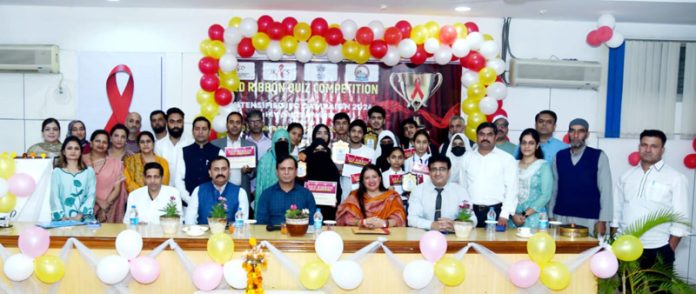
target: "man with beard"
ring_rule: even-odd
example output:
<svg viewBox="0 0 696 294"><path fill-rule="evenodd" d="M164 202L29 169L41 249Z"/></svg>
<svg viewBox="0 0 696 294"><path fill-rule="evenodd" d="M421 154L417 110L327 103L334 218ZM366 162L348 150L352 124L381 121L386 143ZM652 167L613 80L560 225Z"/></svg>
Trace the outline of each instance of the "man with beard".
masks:
<svg viewBox="0 0 696 294"><path fill-rule="evenodd" d="M373 160L372 159L375 151L367 146L363 144L364 140L364 136L367 130L367 125L363 120L357 119L350 123L349 132L349 140L350 138L349 147L349 153L355 155ZM352 190L352 184L351 177L347 176L342 176L341 179L342 196L341 201L345 200L348 195ZM345 168L345 164L343 167Z"/></svg>
<svg viewBox="0 0 696 294"><path fill-rule="evenodd" d="M136 112L130 112L126 118L125 125L128 130L128 137L127 137L125 149L129 151L130 154L139 153L139 148L137 140L138 135L141 129L141 115Z"/></svg>
<svg viewBox="0 0 696 294"><path fill-rule="evenodd" d="M566 224L572 223L588 227L590 235L603 236L606 231L606 223L612 221L613 210L612 181L608 158L602 150L589 147L585 142L589 134L589 125L587 121L581 118L576 118L569 123L569 135L571 146L558 152L553 160L552 167L555 179L553 193L549 206L552 210L553 218Z"/></svg>
<svg viewBox="0 0 696 294"><path fill-rule="evenodd" d="M248 197L245 190L234 184L228 181L229 173L229 163L225 157L221 156L217 156L209 162L208 174L210 181L203 183L194 189L191 195L190 201L186 211L185 223L189 225L200 224L208 224L208 219L213 207L220 202L226 203L227 208L226 212L228 223L234 223L236 213L240 207L244 215L244 219L248 219L249 213Z"/></svg>
<svg viewBox="0 0 696 294"><path fill-rule="evenodd" d="M535 115L535 128L540 135L540 148L543 150L544 158L547 162L552 162L554 157L557 153L559 151L568 147L568 145L553 137L554 132L556 127L557 117L556 113L550 110L544 110ZM518 147L516 152L519 152Z"/></svg>
<svg viewBox="0 0 696 294"><path fill-rule="evenodd" d="M515 156L515 151L517 148L516 144L511 143L507 137L509 129L509 122L506 116L502 115L498 115L494 117L492 122L496 125L497 129L496 142L496 147L514 156Z"/></svg>
<svg viewBox="0 0 696 294"><path fill-rule="evenodd" d="M166 124L167 122L166 118L166 114L161 110L156 110L150 113L150 124L156 139L159 143L159 141L167 136Z"/></svg>
<svg viewBox="0 0 696 294"><path fill-rule="evenodd" d="M466 152L462 161L460 175L460 185L464 186L466 192L472 200L474 213L479 221L477 227L484 227L488 211L492 208L498 217L497 224L503 226L507 226L509 217L514 214L517 204L517 164L514 158L506 152L496 148L495 141L497 129L493 123L485 122L477 126L477 140L478 148L472 152Z"/></svg>
<svg viewBox="0 0 696 294"><path fill-rule="evenodd" d="M176 188L180 190L182 199L186 204L190 202L189 196L197 186L211 180L208 172L210 162L219 156L220 148L210 143L209 144L210 128L211 124L207 118L203 117L197 117L193 122L193 137L195 142L183 148L177 161L176 173L174 176L174 184ZM229 179L229 173L224 177Z"/></svg>
<svg viewBox="0 0 696 294"><path fill-rule="evenodd" d="M447 156L446 153L448 149L453 136L456 134L465 132L465 127L466 127L464 119L458 115L453 115L450 119L448 126L448 135L447 140L440 145L439 150L439 154ZM471 149L471 145L467 146L467 150Z"/></svg>
<svg viewBox="0 0 696 294"><path fill-rule="evenodd" d="M268 136L263 132L264 126L264 121L262 112L256 109L251 109L247 114L247 130L246 139L252 143L256 144L258 152L258 158L262 158L268 150L272 147L272 143Z"/></svg>
<svg viewBox="0 0 696 294"><path fill-rule="evenodd" d="M178 160L182 151L183 147L191 144L190 140L184 137L182 137L184 124L184 113L181 109L174 107L167 109L167 126L168 136L158 141L155 145L155 153L160 156L166 159L169 166L169 175L176 175L176 168L178 164Z"/></svg>

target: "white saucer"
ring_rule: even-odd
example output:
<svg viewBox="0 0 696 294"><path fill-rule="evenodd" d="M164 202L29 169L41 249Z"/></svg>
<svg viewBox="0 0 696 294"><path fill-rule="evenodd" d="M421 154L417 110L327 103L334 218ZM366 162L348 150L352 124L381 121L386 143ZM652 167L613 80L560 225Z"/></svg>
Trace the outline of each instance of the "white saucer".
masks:
<svg viewBox="0 0 696 294"><path fill-rule="evenodd" d="M499 222L495 220L485 220L485 223L488 224L496 224Z"/></svg>
<svg viewBox="0 0 696 294"><path fill-rule="evenodd" d="M552 225L560 225L563 223L559 221L549 221L549 224Z"/></svg>
<svg viewBox="0 0 696 294"><path fill-rule="evenodd" d="M533 236L535 234L528 233L530 234L522 234L518 232L517 234L516 232L516 236L522 238L529 238Z"/></svg>
<svg viewBox="0 0 696 294"><path fill-rule="evenodd" d="M187 235L192 236L200 236L204 234L209 228L206 226L193 225L191 226L187 226L182 228L182 229ZM192 228L196 227L195 228L195 229Z"/></svg>

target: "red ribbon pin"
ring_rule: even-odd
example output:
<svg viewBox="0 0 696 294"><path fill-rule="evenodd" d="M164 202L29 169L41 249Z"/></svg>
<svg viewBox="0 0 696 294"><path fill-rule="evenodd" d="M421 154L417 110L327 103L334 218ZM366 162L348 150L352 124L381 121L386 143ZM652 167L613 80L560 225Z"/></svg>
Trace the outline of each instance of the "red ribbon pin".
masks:
<svg viewBox="0 0 696 294"><path fill-rule="evenodd" d="M412 100L413 99L416 98L416 95L420 96L420 100L424 98L424 94L421 88L420 82L420 78L416 78L414 82L414 89L411 95Z"/></svg>
<svg viewBox="0 0 696 294"><path fill-rule="evenodd" d="M129 112L129 108L132 101L134 88L134 82L132 73L130 69L127 65L121 64L114 67L107 78L106 85L107 96L112 110L112 113L105 127L106 130L110 131L112 127L118 123L124 123ZM120 93L117 85L116 76L118 72L122 72L128 74L129 78L122 94Z"/></svg>

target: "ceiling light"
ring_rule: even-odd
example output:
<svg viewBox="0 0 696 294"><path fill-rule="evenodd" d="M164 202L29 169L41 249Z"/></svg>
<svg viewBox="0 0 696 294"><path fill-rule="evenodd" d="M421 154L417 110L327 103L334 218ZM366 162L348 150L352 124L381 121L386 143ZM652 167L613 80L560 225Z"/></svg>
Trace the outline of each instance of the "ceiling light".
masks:
<svg viewBox="0 0 696 294"><path fill-rule="evenodd" d="M121 0L106 0L109 2L118 2Z"/></svg>
<svg viewBox="0 0 696 294"><path fill-rule="evenodd" d="M459 6L454 9L454 10L458 12L467 12L471 10L471 7L465 6Z"/></svg>
<svg viewBox="0 0 696 294"><path fill-rule="evenodd" d="M385 4L381 4L383 5L380 5L380 10L385 10L389 7Z"/></svg>

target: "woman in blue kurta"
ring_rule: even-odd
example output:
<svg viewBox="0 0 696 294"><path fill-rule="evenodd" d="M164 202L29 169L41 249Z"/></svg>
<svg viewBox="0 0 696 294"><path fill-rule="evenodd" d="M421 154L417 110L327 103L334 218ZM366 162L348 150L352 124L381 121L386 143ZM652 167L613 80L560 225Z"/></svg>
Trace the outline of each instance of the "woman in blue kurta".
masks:
<svg viewBox="0 0 696 294"><path fill-rule="evenodd" d="M81 221L86 218L92 218L94 214L93 210L95 202L96 180L96 176L94 171L91 167L87 167L82 160L82 147L78 138L71 136L66 139L62 145L59 160L52 174L50 207L51 206L52 221L69 220L74 220Z"/></svg>
<svg viewBox="0 0 696 294"><path fill-rule="evenodd" d="M539 221L539 211L545 208L551 197L553 185L553 179L551 167L544 159L543 153L540 147L540 140L539 133L533 129L525 129L520 136L520 151L518 155L518 204L515 213L509 223L510 227L523 227L537 228Z"/></svg>

